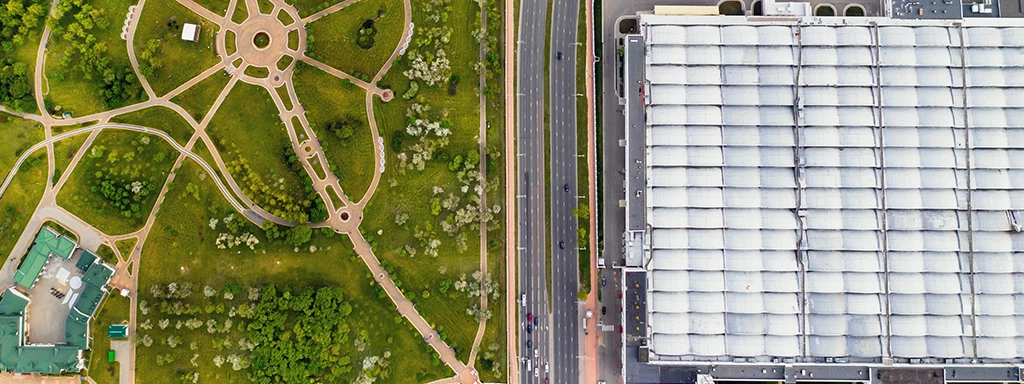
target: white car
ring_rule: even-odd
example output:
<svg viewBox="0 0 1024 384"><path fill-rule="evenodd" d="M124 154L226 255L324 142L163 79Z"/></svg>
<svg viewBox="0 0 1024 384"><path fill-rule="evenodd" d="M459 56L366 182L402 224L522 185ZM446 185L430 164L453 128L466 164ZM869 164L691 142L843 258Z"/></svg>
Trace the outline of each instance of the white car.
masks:
<svg viewBox="0 0 1024 384"><path fill-rule="evenodd" d="M525 307L527 303L527 301L525 293L524 292L521 296L521 305Z"/></svg>
<svg viewBox="0 0 1024 384"><path fill-rule="evenodd" d="M538 367L534 370L535 374L535 377L539 377L539 367Z"/></svg>
<svg viewBox="0 0 1024 384"><path fill-rule="evenodd" d="M548 363L545 363L545 373L549 373L549 367Z"/></svg>
<svg viewBox="0 0 1024 384"><path fill-rule="evenodd" d="M534 349L534 356L537 357L538 357L539 351L539 349Z"/></svg>

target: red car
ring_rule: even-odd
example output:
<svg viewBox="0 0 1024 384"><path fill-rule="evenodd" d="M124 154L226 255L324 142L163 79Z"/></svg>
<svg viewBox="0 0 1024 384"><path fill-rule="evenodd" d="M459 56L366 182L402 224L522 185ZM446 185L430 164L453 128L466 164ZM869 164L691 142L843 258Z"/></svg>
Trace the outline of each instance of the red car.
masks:
<svg viewBox="0 0 1024 384"><path fill-rule="evenodd" d="M528 313L527 318L528 323L531 322L532 322L533 316L532 318L532 313Z"/></svg>

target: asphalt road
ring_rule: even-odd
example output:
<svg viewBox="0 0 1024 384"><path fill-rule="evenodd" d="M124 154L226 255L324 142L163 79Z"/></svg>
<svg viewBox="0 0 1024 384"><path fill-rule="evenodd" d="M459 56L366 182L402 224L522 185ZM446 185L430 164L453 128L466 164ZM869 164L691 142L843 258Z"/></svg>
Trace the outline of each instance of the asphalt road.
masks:
<svg viewBox="0 0 1024 384"><path fill-rule="evenodd" d="M576 297L578 282L577 222L572 212L577 205L576 80L576 51L579 2L574 0L556 0L552 3L538 0L523 0L520 9L518 87L517 94L519 106L518 149L519 202L520 300L526 294L526 306L520 305L520 347L523 383L579 383L579 345L580 319ZM550 101L548 108L550 124L550 185L545 185L545 134L544 124L544 81L548 81ZM548 248L552 256L552 304L547 303L546 265ZM545 51L548 6L553 14L550 47ZM528 314L541 315L529 333L525 330ZM544 79L545 57L549 60L550 79ZM549 227L545 221L545 209L550 209L551 222ZM551 193L551 207L546 207L546 193ZM532 372L527 372L525 359L529 359ZM550 229L550 242L545 234ZM529 340L532 348L525 346Z"/></svg>
<svg viewBox="0 0 1024 384"><path fill-rule="evenodd" d="M518 121L517 134L518 225L519 277L519 329L520 375L522 383L543 383L548 375L544 370L543 362L548 362L550 354L548 330L550 323L545 269L546 262L545 183L544 106L544 58L547 2L543 0L522 0L519 19L517 86ZM526 326L528 315L540 315L537 328L528 332Z"/></svg>
<svg viewBox="0 0 1024 384"><path fill-rule="evenodd" d="M585 58L576 58L578 28L579 0L552 0L549 83L550 99L549 109L550 123L551 220L552 278L552 332L551 383L578 383L580 379L580 334L582 325L577 297L579 288L577 219L572 212L578 207L577 169L580 159L577 152L576 62Z"/></svg>
<svg viewBox="0 0 1024 384"><path fill-rule="evenodd" d="M607 279L607 285L601 288L601 305L606 309L607 315L602 316L596 315L601 323L613 325L615 330L601 333L598 352L599 378L610 383L622 383L621 336L618 332L621 315L621 306L617 296L621 290L619 283L620 275L611 266L623 264L622 242L625 220L625 210L619 206L619 200L624 199L624 148L619 146L619 141L625 138L625 122L617 91L619 59L616 54L617 45L616 38L617 27L614 22L621 16L634 15L639 11L653 11L654 5L715 5L718 1L708 0L602 0L601 19L601 51L596 53L600 56L602 83L599 93L602 105L602 142L597 144L602 152L602 185L598 186L603 212L598 224L603 226L603 236L599 256L604 258L607 269L599 271L599 275Z"/></svg>

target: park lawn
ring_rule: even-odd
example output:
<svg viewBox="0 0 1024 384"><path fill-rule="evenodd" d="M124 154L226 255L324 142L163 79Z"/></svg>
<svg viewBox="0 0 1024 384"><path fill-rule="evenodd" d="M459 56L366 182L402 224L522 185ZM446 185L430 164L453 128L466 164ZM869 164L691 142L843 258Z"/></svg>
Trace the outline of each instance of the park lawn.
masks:
<svg viewBox="0 0 1024 384"><path fill-rule="evenodd" d="M219 29L217 25L199 16L176 1L148 1L142 9L134 40L134 48L137 56L146 49L149 41L154 40L160 41L159 49L154 56L162 60L162 68L156 69L152 75L146 77L154 91L158 95L164 95L216 64L220 62L214 47L215 35ZM200 24L200 36L198 42L192 42L181 39L181 29L185 23ZM168 25L172 19L177 23L173 27Z"/></svg>
<svg viewBox="0 0 1024 384"><path fill-rule="evenodd" d="M261 87L241 82L237 82L212 119L206 130L232 176L252 201L276 216L304 216L297 211L306 211L301 207L293 207L306 199L307 193L304 171L295 172L290 169L285 154L291 146L286 130L268 91ZM281 200L291 198L290 202Z"/></svg>
<svg viewBox="0 0 1024 384"><path fill-rule="evenodd" d="M16 64L25 64L25 75L29 89L28 95L15 105L9 105L5 104L5 106L14 110L30 113L39 113L34 97L34 74L36 57L43 29L45 25L45 18L42 18L36 30L31 32L25 40L22 45L18 46L13 52L6 52L0 49L0 59L10 59ZM30 4L25 4L26 7Z"/></svg>
<svg viewBox="0 0 1024 384"><path fill-rule="evenodd" d="M312 23L312 30L315 35L314 49L312 55L326 64L355 76L360 74L373 78L386 62L398 46L405 22L403 4L401 0L362 0ZM374 45L368 49L361 48L356 42L362 24L368 20L376 20L374 25L377 32L374 37ZM358 56L359 60L352 60Z"/></svg>
<svg viewBox="0 0 1024 384"><path fill-rule="evenodd" d="M274 5L271 1L267 0L257 0L257 3L260 13L266 15L271 15L274 9Z"/></svg>
<svg viewBox="0 0 1024 384"><path fill-rule="evenodd" d="M178 153L160 137L128 131L103 130L94 141L57 196L58 204L107 234L114 235L132 232L142 227ZM104 197L100 183L108 180L113 190L128 190L127 195L121 201L128 205L122 208L115 206L112 198ZM129 190L137 186L141 188L137 194Z"/></svg>
<svg viewBox="0 0 1024 384"><path fill-rule="evenodd" d="M172 109L161 106L154 106L137 111L117 116L110 120L114 122L129 124L152 128L160 130L166 133L179 144L183 145L188 142L191 137L195 132L188 122ZM153 139L163 140L155 137Z"/></svg>
<svg viewBox="0 0 1024 384"><path fill-rule="evenodd" d="M351 251L351 242L342 235L327 236L318 230L310 243L318 248L312 254L307 246L297 251L277 240L267 240L253 224L247 222L224 201L215 185L196 163L187 159L176 172L175 187L169 191L143 252L139 275L140 300L147 300L153 308L156 301L150 292L153 285L191 284L195 293L183 301L197 305L211 303L232 306L247 301L248 287L261 287L266 284L275 284L279 291L288 286L294 293L304 287L334 286L342 289L353 310L349 323L354 335L364 330L368 335L368 346L360 353L353 344L340 345L341 353L351 356L354 369L345 382L353 382L359 371L358 367L364 357L390 351L391 374L388 383L423 383L453 375L444 366L432 367L430 352L422 340L398 314L388 299L378 297L365 265ZM195 330L174 327L177 320L187 320L189 316L164 315L151 308L148 315L138 312L140 325L150 319L154 325L149 331L140 327L137 337L149 334L155 342L152 347L139 346L137 373L151 383L179 383L180 372L199 373L201 382L248 383L247 370L233 371L228 363L218 369L212 362L214 355L248 354L237 347L245 319L235 315L233 330L208 336L205 325ZM232 214L244 223L244 231L255 233L260 240L253 251L241 245L231 249L218 249L214 241L220 233L228 231L222 219ZM234 283L240 284L243 288L230 302L221 296L222 287ZM182 344L176 348L165 347L160 342L171 336L182 338ZM195 316L204 321L213 318L222 323L227 315L202 313ZM158 354L170 354L173 363L160 365L155 361ZM201 293L207 285L216 289L217 295L207 300ZM214 343L221 343L229 338L234 346L216 350ZM163 318L173 319L169 326L162 330L155 325ZM210 219L218 219L217 230L209 226ZM187 185L195 185L196 195L187 191ZM188 363L196 353L197 368ZM188 349L191 342L196 342L197 351Z"/></svg>
<svg viewBox="0 0 1024 384"><path fill-rule="evenodd" d="M322 146L331 171L339 177L339 183L344 192L352 202L358 202L366 193L373 179L376 155L365 109L366 91L350 82L333 76L316 68L300 62L296 68L293 79L298 101L306 110L308 119ZM347 118L361 123L345 145L335 134L326 130L327 123Z"/></svg>
<svg viewBox="0 0 1024 384"><path fill-rule="evenodd" d="M441 161L428 161L424 171L407 170L404 174L399 172L397 153L390 140L396 132L405 130L407 109L413 102L404 100L400 97L409 87L410 80L401 74L409 68L408 60L404 58L395 62L382 86L394 89L398 97L387 103L374 101L379 134L389 144L386 153L388 166L370 204L381 210L364 209L363 228L371 233L381 228L385 234L378 239L378 256L401 269L409 291L418 293L427 288L435 289L442 279L457 280L462 273L470 274L480 268L479 230L462 229L468 238L466 251L459 253L453 238L442 231L439 224L445 217L431 215L429 208L433 186L441 186L447 194L460 186L454 175ZM449 95L447 83L431 86L421 83L415 102L430 106L432 111L449 111L448 119L452 124L449 146L440 151L452 156L478 150L479 120L479 100L475 91L478 76L470 65L478 59L478 46L470 34L477 7L472 3L453 4L448 20L454 31L445 49L452 66L452 74L461 77L461 82L454 96ZM417 296L417 308L428 321L446 330L449 342L458 343L457 354L461 361L467 360L478 323L465 309L479 302L478 298L469 299L464 293L453 298L434 292L426 301ZM414 242L414 224L432 223L442 243L437 259L422 255L411 258L399 255L397 249ZM417 27L429 28L431 24L422 10L413 3L413 20ZM404 228L395 224L394 217L399 212L408 213L410 217ZM488 270L492 279L504 274L503 270ZM489 306L492 313L503 309L503 304ZM437 270L442 265L448 269L443 277ZM415 141L406 135L404 148ZM498 215L492 223L504 224ZM488 324L495 324L494 316Z"/></svg>
<svg viewBox="0 0 1024 384"><path fill-rule="evenodd" d="M74 156L82 146L90 134L86 132L58 141L54 143L54 159L55 163L52 181L55 185L70 164Z"/></svg>
<svg viewBox="0 0 1024 384"><path fill-rule="evenodd" d="M230 3L229 0L194 0L196 3L218 15L226 15L228 9L227 9Z"/></svg>
<svg viewBox="0 0 1024 384"><path fill-rule="evenodd" d="M0 198L0 254L9 255L37 206L45 187L48 167L45 149L39 149L30 156L21 166L6 191Z"/></svg>
<svg viewBox="0 0 1024 384"><path fill-rule="evenodd" d="M130 298L122 297L117 290L112 290L103 301L96 316L91 321L90 328L91 348L89 352L88 375L98 384L118 384L119 372L119 362L108 362L108 353L110 349L111 340L108 336L108 326L116 324L127 324L130 316ZM122 355L117 358L127 358Z"/></svg>
<svg viewBox="0 0 1024 384"><path fill-rule="evenodd" d="M128 259L129 256L132 250L135 246L138 240L136 237L132 237L114 242L123 259Z"/></svg>
<svg viewBox="0 0 1024 384"><path fill-rule="evenodd" d="M344 0L285 0L285 3L293 5L296 7L299 17L304 18L327 8L335 4L342 2Z"/></svg>
<svg viewBox="0 0 1024 384"><path fill-rule="evenodd" d="M226 86L231 77L222 71L218 71L174 97L171 101L177 104L187 111L197 122L201 122Z"/></svg>
<svg viewBox="0 0 1024 384"><path fill-rule="evenodd" d="M240 24L246 20L249 14L247 8L246 2L244 0L240 0L236 2L236 6L232 13L231 18L234 23ZM229 52L231 51L229 48Z"/></svg>
<svg viewBox="0 0 1024 384"><path fill-rule="evenodd" d="M101 244L96 251L96 255L104 262L112 265L116 265L119 261L116 254L110 246L106 244Z"/></svg>
<svg viewBox="0 0 1024 384"><path fill-rule="evenodd" d="M60 64L66 50L71 48L71 44L51 34L46 58L45 77L49 85L49 92L46 96L47 106L51 110L58 106L61 108L56 114L66 111L72 112L74 116L83 116L140 102L147 98L141 87L136 81L140 97L132 100L125 100L108 108L100 95L103 84L99 74L93 74L90 80L69 68L64 68ZM131 67L126 42L120 38L121 28L129 6L137 4L130 0L96 0L89 3L95 8L104 10L108 25L104 28L95 27L92 31L98 42L105 43L108 49L106 54L109 59L109 67L118 70ZM74 16L71 12L65 16L61 25L66 28Z"/></svg>
<svg viewBox="0 0 1024 384"><path fill-rule="evenodd" d="M0 137L4 138L0 143L0 180L6 177L17 160L23 153L33 145L45 139L42 125L33 121L5 114L0 114Z"/></svg>
<svg viewBox="0 0 1024 384"><path fill-rule="evenodd" d="M430 206L433 186L441 186L446 192L454 192L458 185L455 175L447 169L446 164L435 160L428 161L423 171L407 170L402 175L399 171L397 153L387 151L388 166L370 202L364 209L364 217L361 228L375 236L380 229L384 232L376 238L375 251L379 259L386 261L397 269L407 297L414 301L418 310L430 324L447 334L446 341L455 348L459 360L466 362L479 324L465 309L479 302L479 298L471 298L451 290L444 295L437 289L443 279L458 280L462 274L469 276L479 269L479 230L464 229L468 238L466 251L458 252L454 239L439 228L444 216L432 216ZM417 226L423 228L429 223L441 241L438 257L434 258L421 253L413 257L403 256L397 251L408 244L420 246L420 241L413 236ZM386 112L388 107L401 108L398 104L377 104L378 128L382 137L389 138L396 130L405 130L405 116ZM400 213L408 213L409 219L405 225L397 225L393 219ZM432 291L428 299L421 298L424 290ZM439 273L442 266L446 270L444 274ZM394 121L387 117L398 117ZM454 147L454 141L447 149Z"/></svg>

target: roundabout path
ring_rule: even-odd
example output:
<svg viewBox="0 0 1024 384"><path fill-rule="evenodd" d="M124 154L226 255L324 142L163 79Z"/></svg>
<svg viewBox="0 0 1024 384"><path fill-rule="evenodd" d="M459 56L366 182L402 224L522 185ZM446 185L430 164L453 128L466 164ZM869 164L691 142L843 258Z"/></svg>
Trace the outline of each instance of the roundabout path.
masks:
<svg viewBox="0 0 1024 384"><path fill-rule="evenodd" d="M257 225L269 220L282 225L297 225L266 212L245 195L229 172L205 129L237 81L262 86L271 95L293 146L316 191L328 207L329 217L325 222L309 224L313 227L327 227L349 236L355 250L403 317L409 320L423 339L455 373L450 382L479 383L471 359L468 366L458 360L453 349L445 343L388 276L368 243L358 231L363 209L374 193L384 170L384 148L374 116L374 97L388 103L394 96L393 91L375 86L388 71L401 50L401 43L369 83L304 55L307 34L302 26L360 1L346 0L304 18L299 17L295 8L281 0L271 0L274 6L270 14L260 14L258 0L231 0L226 14L218 15L190 0L176 0L179 4L221 27L215 41L216 51L222 60L164 96L157 96L146 78L140 74L133 46L136 21L131 24L126 42L132 66L147 96L147 101L104 112L70 119L56 119L45 109L43 88L46 49L51 30L45 27L38 49L34 77L36 102L40 115L13 112L0 107L1 112L36 121L44 126L45 140L35 144L21 155L0 186L1 197L25 160L38 149L46 148L49 163L46 191L34 216L59 216L73 223L84 224L82 231L92 233L96 240L105 243L135 237L139 241L127 256L118 254L118 273L112 281L115 287L131 289L131 308L130 335L134 338L137 276L141 251L176 170L187 157L197 162L214 180L219 191L238 212ZM133 233L111 236L101 233L57 205L55 197L88 146L102 129L128 130L157 136L171 144L179 155L160 192L143 228ZM365 108L375 150L373 180L360 201L350 201L342 189L338 179L329 169L325 156L299 102L292 81L295 64L300 60L336 77L349 81L366 91ZM182 146L161 130L142 126L109 123L109 118L154 106L167 107L180 115L196 131L187 143ZM169 100L220 71L225 71L231 78L202 120L198 122L180 106ZM68 172L54 185L52 176L54 172L53 143L73 136L90 134L68 167ZM134 343L129 343L130 356L122 367L122 383L134 382ZM411 31L411 0L403 0L405 21L400 42L409 40ZM231 19L237 1L245 1L250 14L242 23L234 23ZM203 142L214 159L212 165L191 151L198 141ZM98 121L95 125L52 135L50 128ZM267 77L255 77L244 73L250 67L267 68ZM296 30L299 36L297 50L288 48L288 34ZM227 30L234 34L236 52L227 53ZM285 26L274 15L284 11L295 21ZM11 254L22 254L28 246L20 241ZM293 59L286 67L279 69L277 63L286 56ZM136 13L140 16L147 0L139 0ZM268 38L258 46L253 42L258 34ZM275 89L284 86L288 104ZM14 261L8 260L2 270L12 269ZM234 64L240 58L241 65Z"/></svg>

